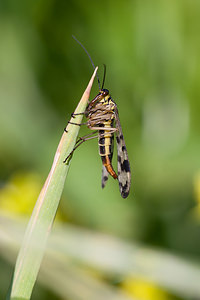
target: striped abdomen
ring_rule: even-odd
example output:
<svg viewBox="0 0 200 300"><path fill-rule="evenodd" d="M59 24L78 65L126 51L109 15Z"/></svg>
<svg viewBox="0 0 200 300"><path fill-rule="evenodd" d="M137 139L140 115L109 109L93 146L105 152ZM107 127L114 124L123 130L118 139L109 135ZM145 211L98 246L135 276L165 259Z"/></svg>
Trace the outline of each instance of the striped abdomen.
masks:
<svg viewBox="0 0 200 300"><path fill-rule="evenodd" d="M101 126L98 127L102 127L105 129L99 130L99 136L98 140L99 148L99 153L101 157L103 164L107 170L110 175L115 179L118 177L112 166L113 147L113 143L114 135L108 130L106 130L106 127L109 128L113 127L113 120L109 120L99 125Z"/></svg>

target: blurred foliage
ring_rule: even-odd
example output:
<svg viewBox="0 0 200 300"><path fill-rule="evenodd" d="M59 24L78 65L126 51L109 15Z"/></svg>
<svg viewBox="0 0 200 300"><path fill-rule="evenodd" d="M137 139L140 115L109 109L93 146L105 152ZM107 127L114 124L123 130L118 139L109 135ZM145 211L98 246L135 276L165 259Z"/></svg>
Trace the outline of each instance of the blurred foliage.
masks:
<svg viewBox="0 0 200 300"><path fill-rule="evenodd" d="M98 66L100 79L103 75L103 62L108 66L105 87L109 89L118 106L133 175L131 194L125 202L120 196L117 183L111 177L105 190L101 190L101 162L98 154L97 141L88 142L75 152L60 208L65 219L81 227L97 230L155 246L186 256L190 259L200 259L199 189L200 151L199 133L200 89L200 37L199 32L200 2L196 0L142 1L137 0L119 1L73 1L59 0L25 1L1 0L0 5L0 171L1 180L0 208L13 213L30 214L32 206L49 171L57 145L64 128L80 97L92 73L91 63L82 49L71 37L73 33L85 46ZM2 288L5 292L9 285L10 275L9 270L6 275L8 285L2 282ZM98 87L97 82L93 89L92 96L97 95ZM88 129L82 128L82 134L88 133ZM41 292L41 299L45 299L45 293ZM5 263L0 261L0 270ZM141 296L137 295L139 299L149 299ZM15 190L7 190L13 185Z"/></svg>

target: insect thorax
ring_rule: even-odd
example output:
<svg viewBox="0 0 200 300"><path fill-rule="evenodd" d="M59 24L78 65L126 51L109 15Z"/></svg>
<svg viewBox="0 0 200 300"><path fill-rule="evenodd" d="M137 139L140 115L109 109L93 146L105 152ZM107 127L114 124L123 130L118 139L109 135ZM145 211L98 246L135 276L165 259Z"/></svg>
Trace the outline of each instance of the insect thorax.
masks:
<svg viewBox="0 0 200 300"><path fill-rule="evenodd" d="M102 100L98 101L104 105L108 105L114 108L114 107L116 104L115 103L109 94L108 95L101 99Z"/></svg>
<svg viewBox="0 0 200 300"><path fill-rule="evenodd" d="M89 128L94 127L103 127L103 125L104 123L107 128L106 123L112 121L115 117L115 108L116 104L115 103L112 99L110 95L108 94L103 98L99 97L98 101L91 107L90 108L87 112L86 116L88 120L87 123L87 125ZM91 103L93 101L92 99Z"/></svg>

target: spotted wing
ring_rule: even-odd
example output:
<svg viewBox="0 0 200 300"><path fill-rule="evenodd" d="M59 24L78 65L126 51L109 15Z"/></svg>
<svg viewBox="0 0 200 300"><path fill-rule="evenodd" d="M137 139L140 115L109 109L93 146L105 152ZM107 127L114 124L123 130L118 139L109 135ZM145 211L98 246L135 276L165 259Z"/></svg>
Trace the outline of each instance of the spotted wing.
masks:
<svg viewBox="0 0 200 300"><path fill-rule="evenodd" d="M102 166L102 179L101 184L102 188L104 188L107 182L109 175L109 174L105 166L103 164ZM112 163L113 152L114 146L114 135L112 136L111 145L111 153L109 154L110 162Z"/></svg>
<svg viewBox="0 0 200 300"><path fill-rule="evenodd" d="M104 188L107 182L109 173L108 172L105 166L103 164L102 169L102 183L101 181L102 185L102 188Z"/></svg>
<svg viewBox="0 0 200 300"><path fill-rule="evenodd" d="M129 195L129 193L131 182L131 177L130 164L128 159L128 155L121 126L118 111L116 106L115 108L115 118L117 131L116 132L117 149L118 157L118 179L120 191L122 197L125 198Z"/></svg>

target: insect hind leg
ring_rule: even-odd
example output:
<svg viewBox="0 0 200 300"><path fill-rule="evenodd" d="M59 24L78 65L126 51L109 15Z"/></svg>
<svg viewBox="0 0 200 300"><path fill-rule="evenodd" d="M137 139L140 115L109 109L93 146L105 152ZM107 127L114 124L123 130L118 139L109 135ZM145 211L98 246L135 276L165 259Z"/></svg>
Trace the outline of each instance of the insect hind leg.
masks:
<svg viewBox="0 0 200 300"><path fill-rule="evenodd" d="M82 137L79 137L77 141L76 140L76 144L81 141L81 140L86 139L88 140L90 136L91 137L93 134L97 133L97 130L89 134ZM96 138L97 136L93 137L91 138Z"/></svg>
<svg viewBox="0 0 200 300"><path fill-rule="evenodd" d="M79 138L76 142L76 146L73 149L65 159L63 162L63 163L67 163L66 162L68 159L79 146L83 143L87 141L92 139L97 138L100 136L102 137L106 135L106 133L104 133L93 136L92 135L97 133L99 130L98 126L95 131L89 134ZM110 129L114 129L116 128L112 128ZM113 132L115 132L114 130Z"/></svg>
<svg viewBox="0 0 200 300"><path fill-rule="evenodd" d="M79 138L76 142L76 145L73 149L65 159L63 162L63 163L67 163L66 162L68 159L73 153L82 143L87 141L91 139L97 138L98 136L99 135L94 136L90 136L96 133L97 131L94 132Z"/></svg>

